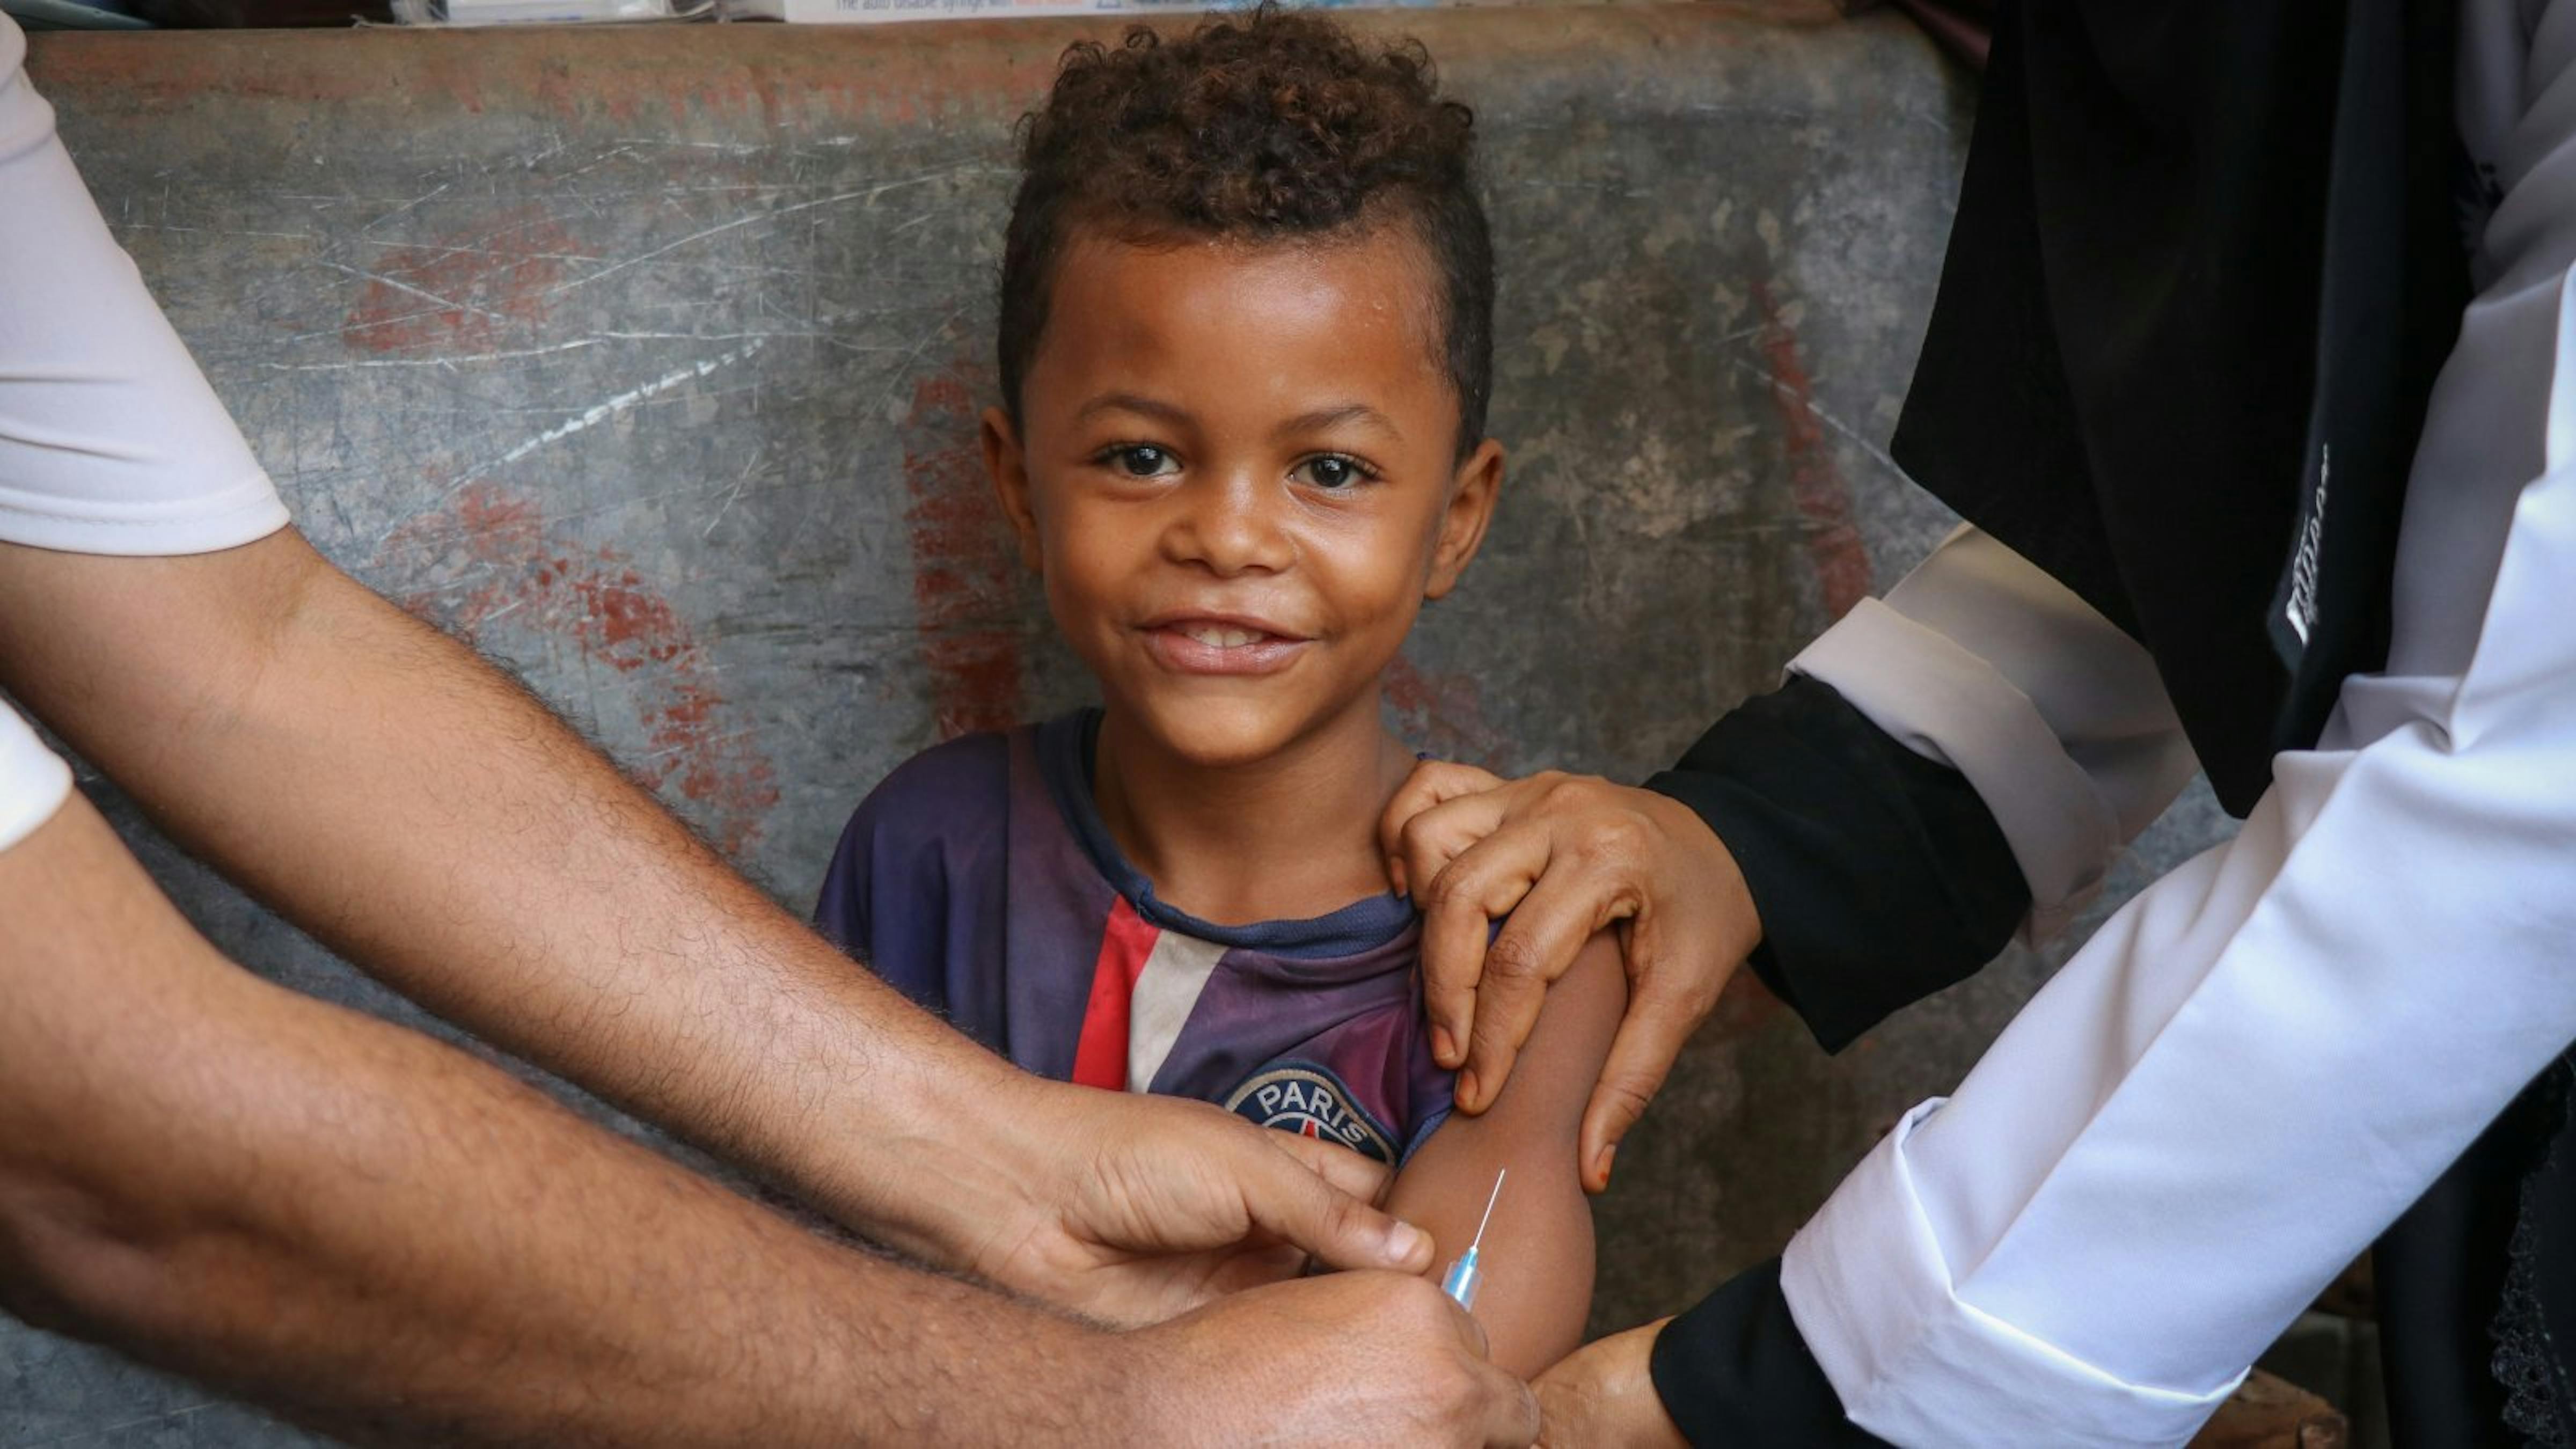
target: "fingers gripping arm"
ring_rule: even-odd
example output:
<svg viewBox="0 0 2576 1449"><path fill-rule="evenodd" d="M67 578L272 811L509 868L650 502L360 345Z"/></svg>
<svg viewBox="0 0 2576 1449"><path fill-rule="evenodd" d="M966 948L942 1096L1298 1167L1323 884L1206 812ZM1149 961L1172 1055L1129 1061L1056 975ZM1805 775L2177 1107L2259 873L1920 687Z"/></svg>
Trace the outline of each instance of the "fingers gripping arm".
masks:
<svg viewBox="0 0 2576 1449"><path fill-rule="evenodd" d="M2143 652L2067 591L1982 535L1962 531L1879 603L1866 604L1798 658L1788 687L1739 708L1643 792L1558 774L1509 783L1460 765L1425 765L1389 809L1385 833L1392 869L1426 907L1426 981L1441 1059L1465 1064L1460 1105L1475 1112L1498 1090L1545 991L1586 936L1616 922L1624 932L1632 1003L1584 1135L1588 1175L1606 1177L1609 1154L1742 959L1837 1049L1892 1010L1971 973L2004 945L2016 922L2046 930L2081 904L2123 842L2162 809L2191 770L2191 759ZM1510 915L1488 946L1488 921Z"/></svg>

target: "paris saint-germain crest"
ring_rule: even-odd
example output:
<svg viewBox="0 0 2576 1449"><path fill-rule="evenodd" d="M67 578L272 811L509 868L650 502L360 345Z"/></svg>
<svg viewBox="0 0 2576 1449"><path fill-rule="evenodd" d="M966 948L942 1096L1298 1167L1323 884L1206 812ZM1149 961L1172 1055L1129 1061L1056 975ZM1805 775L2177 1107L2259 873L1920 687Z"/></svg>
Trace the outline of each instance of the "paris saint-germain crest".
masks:
<svg viewBox="0 0 2576 1449"><path fill-rule="evenodd" d="M1339 1144L1381 1163L1394 1164L1395 1152L1388 1134L1357 1105L1355 1095L1329 1070L1313 1063L1293 1062L1267 1067L1242 1083L1225 1102L1225 1108L1259 1125Z"/></svg>

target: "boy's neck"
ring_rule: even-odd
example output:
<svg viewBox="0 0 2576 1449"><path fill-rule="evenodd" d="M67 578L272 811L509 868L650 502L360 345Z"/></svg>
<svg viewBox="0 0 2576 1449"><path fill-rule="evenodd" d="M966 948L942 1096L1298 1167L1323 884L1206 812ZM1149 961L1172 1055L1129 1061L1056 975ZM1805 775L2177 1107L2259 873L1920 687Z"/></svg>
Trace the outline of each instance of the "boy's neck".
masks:
<svg viewBox="0 0 2576 1449"><path fill-rule="evenodd" d="M1381 725L1375 692L1343 715L1270 757L1245 765L1209 767L1178 758L1110 709L1102 721L1094 764L1094 795L1103 820L1119 847L1166 904L1213 923L1229 925L1320 916L1389 889L1377 843L1378 817L1411 768L1413 756Z"/></svg>

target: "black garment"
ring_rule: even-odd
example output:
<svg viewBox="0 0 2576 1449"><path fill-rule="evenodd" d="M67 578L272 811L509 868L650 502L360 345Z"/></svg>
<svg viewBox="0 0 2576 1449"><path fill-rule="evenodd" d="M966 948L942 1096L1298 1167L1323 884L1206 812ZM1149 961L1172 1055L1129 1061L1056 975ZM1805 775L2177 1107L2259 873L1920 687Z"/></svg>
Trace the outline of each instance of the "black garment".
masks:
<svg viewBox="0 0 2576 1449"><path fill-rule="evenodd" d="M1914 478L2145 643L2222 803L2242 815L2269 784L2272 754L2313 744L2346 676L2384 661L2396 526L2423 408L2466 298L2465 265L2451 210L2458 156L2449 86L2457 17L2439 0L2313 0L2285 5L2061 0L2002 14L1938 301L1893 451ZM1651 786L1697 806L1742 860L1767 937L1756 967L1830 1047L1983 963L2020 881L1990 817L1957 776L1916 768L1827 688L1795 684L1738 712ZM2391 1384L2409 1444L2576 1443L2576 1389L2563 1346L2576 1339L2576 1153L2563 1119L2525 1100L2382 1245L2381 1272L2391 1291ZM1789 1318L1774 1267L1738 1279L1676 1322L1656 1345L1654 1380L1677 1422L1701 1442L1856 1442Z"/></svg>
<svg viewBox="0 0 2576 1449"><path fill-rule="evenodd" d="M1794 676L1780 691L1753 699L1723 718L1671 770L1649 780L1646 787L1681 801L1705 818L1735 858L1766 926L1766 940L1749 962L1773 992L1794 1008L1827 1051L1838 1051L1894 1010L1965 978L2002 949L2031 903L2028 889L2001 829L1965 777L1900 745L1822 682Z"/></svg>
<svg viewBox="0 0 2576 1449"><path fill-rule="evenodd" d="M1799 1337L1780 1287L1780 1260L1776 1257L1735 1278L1702 1303L1678 1316L1657 1337L1649 1367L1660 1395L1686 1439L1695 1444L1797 1447L1801 1449L1870 1449L1886 1442L1847 1421L1832 1387Z"/></svg>
<svg viewBox="0 0 2576 1449"><path fill-rule="evenodd" d="M2241 816L2268 785L2273 753L2312 744L2346 676L2383 662L2398 507L2427 396L2466 299L2466 263L2454 216L2450 6L2371 0L2262 4L2059 0L2002 15L1939 294L1892 452L1915 481L2068 586L2148 647L2220 801Z"/></svg>
<svg viewBox="0 0 2576 1449"><path fill-rule="evenodd" d="M2382 1238L2373 1257L2382 1354L2388 1381L2391 1441L2411 1449L2478 1449L2497 1444L2576 1445L2576 1254L2565 1251L2576 1224L2576 1144L2568 1130L2568 1093L2576 1068L2564 1058L2514 1104Z"/></svg>

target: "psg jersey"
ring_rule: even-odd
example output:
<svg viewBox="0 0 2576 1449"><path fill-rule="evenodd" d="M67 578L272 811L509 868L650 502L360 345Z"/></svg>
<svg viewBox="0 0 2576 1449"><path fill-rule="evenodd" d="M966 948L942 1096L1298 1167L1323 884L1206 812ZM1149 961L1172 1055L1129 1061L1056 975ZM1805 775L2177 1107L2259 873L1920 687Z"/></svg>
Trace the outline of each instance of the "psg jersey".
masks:
<svg viewBox="0 0 2576 1449"><path fill-rule="evenodd" d="M866 798L845 830L819 895L818 929L907 995L1031 1072L1093 1086L1207 1099L1259 1124L1339 1143L1381 1162L1399 1163L1446 1118L1454 1077L1431 1059L1417 974L1419 922L1401 896L1376 895L1316 919L1220 926L1165 905L1117 849L1094 805L1090 765L1100 715L1091 709L1006 733L966 736L915 756Z"/></svg>

